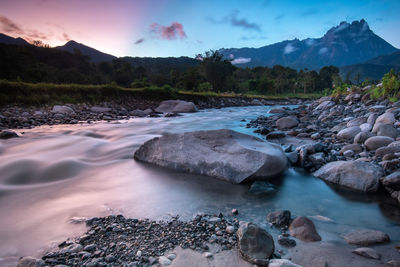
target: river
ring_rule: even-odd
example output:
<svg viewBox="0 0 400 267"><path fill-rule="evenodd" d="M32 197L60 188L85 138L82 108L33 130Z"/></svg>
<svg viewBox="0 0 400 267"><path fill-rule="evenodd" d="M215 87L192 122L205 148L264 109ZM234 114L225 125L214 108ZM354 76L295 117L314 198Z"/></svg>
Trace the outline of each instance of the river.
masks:
<svg viewBox="0 0 400 267"><path fill-rule="evenodd" d="M249 120L267 112L271 107L261 106L201 110L203 111L172 118L136 118L125 121L75 125L44 126L24 131L23 137L0 141L0 265L15 261L20 256L29 255L38 256L67 238L83 233L85 226L76 222L79 217L103 216L111 214L122 214L127 217L159 219L168 219L175 215L187 220L198 212L229 214L232 208L238 208L240 220L250 220L268 228L265 217L268 212L280 209L289 209L293 215L316 216L312 217L324 241L344 244L341 234L361 227L384 231L394 240L400 240L400 208L382 195L365 195L336 188L299 170L289 169L283 178L273 182L279 187L275 194L264 196L255 196L248 193L249 184L234 185L208 177L181 173L138 162L133 159L134 152L143 142L164 133L226 128L258 136L245 126Z"/></svg>

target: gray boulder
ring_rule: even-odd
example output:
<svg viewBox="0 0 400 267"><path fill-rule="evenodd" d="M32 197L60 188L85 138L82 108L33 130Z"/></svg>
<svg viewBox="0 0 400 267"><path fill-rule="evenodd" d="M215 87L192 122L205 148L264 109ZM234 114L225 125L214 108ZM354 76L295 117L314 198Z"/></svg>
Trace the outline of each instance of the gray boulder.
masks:
<svg viewBox="0 0 400 267"><path fill-rule="evenodd" d="M271 235L265 230L252 223L243 223L239 228L237 232L238 242L238 247L240 254L243 258L251 263L256 264L259 262L263 262L267 259L271 257L274 252L274 241Z"/></svg>
<svg viewBox="0 0 400 267"><path fill-rule="evenodd" d="M180 100L165 100L167 101L162 101L159 106L155 109L156 112L165 113L185 113L196 112L197 108L193 102L189 102Z"/></svg>
<svg viewBox="0 0 400 267"><path fill-rule="evenodd" d="M360 125L360 128L362 132L370 132L372 129L372 125L368 123L364 123Z"/></svg>
<svg viewBox="0 0 400 267"><path fill-rule="evenodd" d="M365 247L360 247L362 248L358 248L352 251L352 253L368 258L375 259L379 260L381 257L381 255L375 250L371 248Z"/></svg>
<svg viewBox="0 0 400 267"><path fill-rule="evenodd" d="M376 120L378 116L376 113L371 113L368 117L367 122L368 124L373 125L374 125Z"/></svg>
<svg viewBox="0 0 400 267"><path fill-rule="evenodd" d="M376 132L378 136L386 136L396 139L399 134L398 130L392 125L388 124L378 124L377 130Z"/></svg>
<svg viewBox="0 0 400 267"><path fill-rule="evenodd" d="M292 116L286 116L288 117L283 117L277 120L276 123L277 128L281 130L294 128L294 127L298 126L299 123L296 117Z"/></svg>
<svg viewBox="0 0 400 267"><path fill-rule="evenodd" d="M385 113L381 115L376 119L375 124L381 123L384 124L392 124L396 121L395 118L394 114L390 112L385 112Z"/></svg>
<svg viewBox="0 0 400 267"><path fill-rule="evenodd" d="M67 106L59 105L54 105L51 111L53 113L68 114L72 114L76 112L71 108Z"/></svg>
<svg viewBox="0 0 400 267"><path fill-rule="evenodd" d="M349 121L348 121L346 126L349 127L359 126L366 122L366 118L362 117L358 117L358 118L353 119Z"/></svg>
<svg viewBox="0 0 400 267"><path fill-rule="evenodd" d="M387 176L382 178L382 185L386 188L390 188L394 190L400 190L400 171L396 171Z"/></svg>
<svg viewBox="0 0 400 267"><path fill-rule="evenodd" d="M355 136L360 132L361 132L361 128L358 126L354 126L352 127L346 128L338 132L337 137L340 140L344 140L352 142Z"/></svg>
<svg viewBox="0 0 400 267"><path fill-rule="evenodd" d="M375 152L375 156L378 157L382 157L386 155L387 154L393 154L399 152L400 152L400 146L390 146L392 144L389 144L389 146L381 147L376 150Z"/></svg>
<svg viewBox="0 0 400 267"><path fill-rule="evenodd" d="M359 132L354 138L354 143L357 144L362 144L369 138L373 136L375 136L370 132Z"/></svg>
<svg viewBox="0 0 400 267"><path fill-rule="evenodd" d="M223 130L200 131L175 134L168 134L161 137L154 138L144 143L134 154L134 158L138 160L177 170L215 177L224 180L234 183L240 183L246 180L267 179L280 174L287 169L287 159L280 146L267 142L255 137L230 130L222 129Z"/></svg>
<svg viewBox="0 0 400 267"><path fill-rule="evenodd" d="M394 141L394 139L390 137L384 136L375 136L368 138L364 143L368 150L375 150L381 147L387 146L388 145Z"/></svg>
<svg viewBox="0 0 400 267"><path fill-rule="evenodd" d="M289 210L278 210L280 211L271 212L267 214L267 221L271 223L273 225L279 227L284 227L289 225L291 221L291 214Z"/></svg>
<svg viewBox="0 0 400 267"><path fill-rule="evenodd" d="M325 165L317 171L312 174L326 181L346 187L352 189L364 192L376 192L379 187L379 179L383 176L383 171L381 167L377 165L362 161L334 161L336 162L331 162Z"/></svg>
<svg viewBox="0 0 400 267"><path fill-rule="evenodd" d="M285 259L271 259L269 262L269 263L268 267L301 267L303 266L294 263L289 260Z"/></svg>
<svg viewBox="0 0 400 267"><path fill-rule="evenodd" d="M327 101L324 101L318 105L315 109L316 110L324 110L329 108L335 105L335 102L329 100L325 100Z"/></svg>
<svg viewBox="0 0 400 267"><path fill-rule="evenodd" d="M316 230L314 223L311 220L304 216L300 216L293 220L289 227L290 235L296 238L306 242L313 242L320 241L321 237L320 236Z"/></svg>
<svg viewBox="0 0 400 267"><path fill-rule="evenodd" d="M390 240L389 236L385 233L380 231L365 229L361 229L363 230L358 230L345 235L344 234L344 238L348 244L363 246L368 246L381 243L389 242Z"/></svg>

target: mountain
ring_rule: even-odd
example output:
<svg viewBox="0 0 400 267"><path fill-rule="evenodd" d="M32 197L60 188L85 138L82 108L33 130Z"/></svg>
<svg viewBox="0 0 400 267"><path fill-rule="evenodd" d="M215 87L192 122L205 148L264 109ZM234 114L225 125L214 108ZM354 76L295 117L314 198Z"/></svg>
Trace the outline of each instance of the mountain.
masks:
<svg viewBox="0 0 400 267"><path fill-rule="evenodd" d="M400 71L400 51L387 55L379 56L369 60L363 63L339 67L342 79L348 78L353 81L355 81L357 76L359 76L359 80L363 80L367 79L372 80L380 80L383 76L386 73L393 69L396 71Z"/></svg>
<svg viewBox="0 0 400 267"><path fill-rule="evenodd" d="M23 45L31 45L28 42L21 38L14 38L4 34L0 33L0 43L6 44Z"/></svg>
<svg viewBox="0 0 400 267"><path fill-rule="evenodd" d="M81 43L76 43L78 42L72 40L68 42L65 45L56 47L58 49L70 52L70 53L74 53L75 49L79 50L81 54L89 57L91 62L97 63L98 62L111 61L117 57L99 51L95 49L85 45Z"/></svg>
<svg viewBox="0 0 400 267"><path fill-rule="evenodd" d="M322 38L310 38L302 40L297 39L289 40L257 48L239 48L221 49L220 52L226 57L232 59L234 64L245 67L266 66L282 65L298 69L308 68L317 70L324 66L332 65L339 66L351 65L364 62L378 56L390 54L399 50L397 49L373 32L366 21L363 19L359 21L353 21L351 24L347 22L341 22L338 26L331 28Z"/></svg>

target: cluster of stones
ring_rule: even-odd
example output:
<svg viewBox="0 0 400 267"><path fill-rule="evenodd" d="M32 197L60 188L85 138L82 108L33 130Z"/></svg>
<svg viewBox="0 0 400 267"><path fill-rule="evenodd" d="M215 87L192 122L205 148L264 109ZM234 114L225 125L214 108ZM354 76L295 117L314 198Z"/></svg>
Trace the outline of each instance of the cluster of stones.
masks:
<svg viewBox="0 0 400 267"><path fill-rule="evenodd" d="M364 88L357 92L349 92L346 96L330 97L324 97L307 105L302 105L295 109L281 108L271 110L269 116L262 116L250 122L247 126L257 128L256 132L266 135L266 139L276 142L280 142L290 161L293 165L303 167L324 180L357 190L367 192L376 192L381 186L387 190L392 197L400 202L400 120L400 101L392 104L387 100L371 100L368 94L363 94ZM297 147L285 144L286 135L304 139L313 140L313 143Z"/></svg>

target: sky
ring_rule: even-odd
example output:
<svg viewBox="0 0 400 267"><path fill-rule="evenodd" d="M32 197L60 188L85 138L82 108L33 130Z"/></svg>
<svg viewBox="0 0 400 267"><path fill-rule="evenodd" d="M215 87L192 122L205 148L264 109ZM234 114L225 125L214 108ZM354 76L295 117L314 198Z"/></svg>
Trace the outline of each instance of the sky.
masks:
<svg viewBox="0 0 400 267"><path fill-rule="evenodd" d="M148 56L152 57L183 56L193 57L210 49L252 47L259 47L289 39L320 38L327 30L343 21L350 22L364 18L374 32L396 47L400 49L400 19L398 15L400 8L400 0L341 0L335 1L291 0L151 0L0 0L0 32L15 37L21 37L30 41L39 40L52 46L62 45L69 40L74 40L115 56Z"/></svg>

